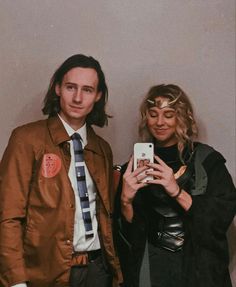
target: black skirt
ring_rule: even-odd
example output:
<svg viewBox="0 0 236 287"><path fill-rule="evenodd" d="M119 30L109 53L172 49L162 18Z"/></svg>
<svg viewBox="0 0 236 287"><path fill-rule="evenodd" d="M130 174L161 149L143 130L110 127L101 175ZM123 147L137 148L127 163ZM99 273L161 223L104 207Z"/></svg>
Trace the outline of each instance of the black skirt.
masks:
<svg viewBox="0 0 236 287"><path fill-rule="evenodd" d="M149 259L150 271L151 287L182 287L183 285L182 279L183 257L183 251L173 252L157 247L156 247L149 243L148 247ZM144 286L139 286L142 287Z"/></svg>

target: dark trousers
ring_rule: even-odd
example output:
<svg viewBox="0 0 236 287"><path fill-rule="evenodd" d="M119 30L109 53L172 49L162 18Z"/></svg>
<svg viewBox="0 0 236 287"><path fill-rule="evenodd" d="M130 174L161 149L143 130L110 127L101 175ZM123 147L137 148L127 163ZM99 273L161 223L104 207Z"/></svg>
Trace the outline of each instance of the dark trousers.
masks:
<svg viewBox="0 0 236 287"><path fill-rule="evenodd" d="M92 261L87 264L89 265L83 266L74 266L71 268L69 284L70 284L70 287L111 287L112 285L112 278L111 274L108 273L104 266L102 256L99 256L99 257Z"/></svg>

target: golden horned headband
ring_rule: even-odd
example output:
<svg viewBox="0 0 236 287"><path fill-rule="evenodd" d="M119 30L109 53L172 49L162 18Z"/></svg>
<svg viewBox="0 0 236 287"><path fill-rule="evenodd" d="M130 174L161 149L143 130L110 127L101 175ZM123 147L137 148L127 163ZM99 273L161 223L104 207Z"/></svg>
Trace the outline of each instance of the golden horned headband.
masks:
<svg viewBox="0 0 236 287"><path fill-rule="evenodd" d="M149 105L149 107L159 107L157 108L161 109L168 107L171 107L177 102L180 97L180 95L178 95L175 99L173 95L168 95L170 98L159 99L155 100L154 98L154 100L148 99L147 101ZM157 98L158 98L162 96L157 96Z"/></svg>

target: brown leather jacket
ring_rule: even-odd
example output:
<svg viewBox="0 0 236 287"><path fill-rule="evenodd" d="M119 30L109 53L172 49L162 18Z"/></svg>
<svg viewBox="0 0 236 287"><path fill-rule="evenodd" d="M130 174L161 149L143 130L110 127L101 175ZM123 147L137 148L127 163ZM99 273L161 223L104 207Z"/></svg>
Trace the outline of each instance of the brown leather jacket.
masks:
<svg viewBox="0 0 236 287"><path fill-rule="evenodd" d="M31 287L45 287L68 286L71 259L73 248L73 238L75 203L74 195L68 175L70 160L69 138L59 118L55 117L25 125L14 130L11 136L0 165L0 286L10 286L20 282L29 282ZM113 191L112 164L112 153L109 145L103 139L96 135L92 128L88 126L88 143L85 148L84 157L88 168L98 190L97 213L99 228L100 239L108 262L114 275L114 281L121 281L119 262L115 254L112 235Z"/></svg>

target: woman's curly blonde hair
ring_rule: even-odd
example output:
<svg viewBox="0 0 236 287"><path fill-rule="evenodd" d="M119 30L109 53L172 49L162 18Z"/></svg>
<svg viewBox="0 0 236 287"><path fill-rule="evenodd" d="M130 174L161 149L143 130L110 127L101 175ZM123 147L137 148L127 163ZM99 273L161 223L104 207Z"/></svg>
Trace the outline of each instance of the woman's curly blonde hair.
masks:
<svg viewBox="0 0 236 287"><path fill-rule="evenodd" d="M184 148L188 146L192 151L193 147L193 138L196 137L198 132L196 123L194 118L192 105L188 97L181 88L176 85L170 84L166 85L162 84L151 87L140 106L141 117L141 121L139 125L139 134L142 141L153 141L154 139L148 129L146 124L147 120L146 112L150 107L150 102L155 102L156 97L163 97L172 100L174 104L170 106L175 109L176 113L176 117L177 123L175 134L177 139L177 143L180 156L182 160L182 155Z"/></svg>

